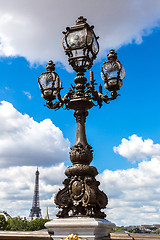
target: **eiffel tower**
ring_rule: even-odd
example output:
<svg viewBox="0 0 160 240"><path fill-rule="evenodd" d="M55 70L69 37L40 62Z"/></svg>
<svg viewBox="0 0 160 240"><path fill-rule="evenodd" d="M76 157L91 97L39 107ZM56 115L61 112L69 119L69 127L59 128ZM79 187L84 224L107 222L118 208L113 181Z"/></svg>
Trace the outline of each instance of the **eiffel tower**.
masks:
<svg viewBox="0 0 160 240"><path fill-rule="evenodd" d="M35 186L33 200L32 209L31 207L29 218L31 218L31 220L38 218L42 218L40 206L39 199L39 172L37 167L37 170L35 174L36 175L35 182Z"/></svg>

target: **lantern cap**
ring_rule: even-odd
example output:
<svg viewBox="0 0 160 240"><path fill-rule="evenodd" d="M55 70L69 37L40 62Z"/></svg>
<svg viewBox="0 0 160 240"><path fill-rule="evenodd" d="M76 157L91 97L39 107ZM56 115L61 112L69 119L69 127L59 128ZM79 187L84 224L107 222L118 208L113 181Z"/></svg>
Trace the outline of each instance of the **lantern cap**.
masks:
<svg viewBox="0 0 160 240"><path fill-rule="evenodd" d="M55 70L55 65L52 60L49 60L48 65L47 63L46 68L47 72L51 72Z"/></svg>
<svg viewBox="0 0 160 240"><path fill-rule="evenodd" d="M111 49L108 55L107 54L108 60L113 61L117 60L117 52L116 54L115 50Z"/></svg>
<svg viewBox="0 0 160 240"><path fill-rule="evenodd" d="M81 24L86 23L87 19L82 16L78 17L78 19L76 21L76 25L77 25Z"/></svg>

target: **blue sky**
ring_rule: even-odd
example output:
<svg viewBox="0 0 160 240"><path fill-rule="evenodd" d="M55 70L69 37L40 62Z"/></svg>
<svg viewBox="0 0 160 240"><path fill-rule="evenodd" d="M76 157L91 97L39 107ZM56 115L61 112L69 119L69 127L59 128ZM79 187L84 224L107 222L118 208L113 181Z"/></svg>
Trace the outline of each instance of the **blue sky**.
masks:
<svg viewBox="0 0 160 240"><path fill-rule="evenodd" d="M94 163L101 173L106 167L112 170L121 169L126 169L134 166L124 158L114 154L113 147L119 145L122 138L127 138L133 134L147 138L151 138L158 144L159 138L157 134L159 127L158 109L159 103L159 97L158 58L160 51L159 44L160 34L160 30L157 26L149 36L143 37L143 42L139 44L134 43L124 46L117 50L119 59L125 68L126 75L123 86L119 92L120 96L108 105L104 104L102 108L94 107L89 113L87 120L86 127L88 142L93 146L95 155L94 159ZM76 125L72 110L68 111L63 109L57 111L51 110L44 106L45 100L41 98L41 94L37 82L38 77L45 71L45 65L35 66L31 67L29 63L23 57L5 58L1 57L0 68L1 66L1 99L12 103L16 109L23 114L26 113L37 121L41 121L46 118L50 118L56 126L62 130L65 138L69 138L72 146L75 139ZM75 73L68 72L61 66L56 68L56 70L60 77L64 87L61 93L67 92L70 85L74 81ZM100 70L105 58L95 63L93 67L94 76L98 84L103 84L100 74ZM31 100L25 93L30 93ZM86 76L90 75L87 71Z"/></svg>
<svg viewBox="0 0 160 240"><path fill-rule="evenodd" d="M41 96L37 81L38 77L44 72L47 61L51 59L56 63L56 71L59 75L63 84L62 96L67 92L76 75L69 67L61 44L62 32L68 26L73 25L78 16L83 15L88 19L89 24L95 25L95 33L100 36L100 53L92 69L98 85L103 82L100 76L100 71L110 48L114 48L118 54L118 58L124 66L126 73L124 84L119 92L121 96L107 105L105 103L101 109L95 107L90 110L86 125L88 143L94 148L94 158L92 165L96 166L100 174L101 187L109 197L110 204L107 211L108 219L119 225L154 223L160 223L159 210L159 195L160 189L158 185L160 178L160 171L158 172L160 153L160 139L159 135L160 129L160 115L159 110L160 96L159 92L160 84L159 70L160 40L160 2L155 0L137 1L122 0L120 5L118 0L110 1L102 1L96 16L97 1L93 1L90 9L90 0L86 4L82 1L81 6L76 9L76 2L70 1L67 7L65 1L53 1L47 0L48 5L42 0L38 6L34 3L16 0L14 5L7 1L2 1L2 7L0 21L0 70L1 74L0 95L1 106L0 111L1 136L0 141L0 156L1 176L0 181L2 185L1 193L0 208L6 209L12 215L29 215L29 208L31 208L33 191L34 174L38 165L40 169L41 183L41 205L44 216L45 208L48 204L52 218L56 212L53 202L53 196L61 184L65 167L70 165L68 154L69 148L74 144L76 127L73 111L62 110L54 111L44 107L45 101ZM18 172L19 176L13 183L9 180L10 174L14 179ZM15 192L11 188L6 194L5 189L12 184L15 188ZM53 4L56 12L55 16L51 15ZM63 11L68 7L68 12L63 17ZM129 193L133 193L137 197L130 198ZM116 15L111 21L112 12ZM45 5L48 14L43 11ZM89 71L85 74L89 78ZM20 206L17 210L17 201ZM15 7L19 4L19 10ZM61 4L65 5L63 10ZM57 15L61 11L61 16Z"/></svg>

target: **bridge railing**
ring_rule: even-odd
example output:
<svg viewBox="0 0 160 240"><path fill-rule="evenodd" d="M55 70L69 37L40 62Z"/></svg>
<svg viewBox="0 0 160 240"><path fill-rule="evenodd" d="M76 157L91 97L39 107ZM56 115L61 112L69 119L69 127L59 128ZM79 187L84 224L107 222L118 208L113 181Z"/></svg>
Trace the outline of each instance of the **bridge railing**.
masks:
<svg viewBox="0 0 160 240"><path fill-rule="evenodd" d="M107 239L116 240L160 240L160 235L156 234L135 234L129 233L131 234L123 233L119 233L115 232L117 233L112 233L110 234L110 238Z"/></svg>
<svg viewBox="0 0 160 240"><path fill-rule="evenodd" d="M51 239L47 231L48 230L43 230L39 231L35 231L31 232L25 231L27 232L13 231L0 231L0 240L51 240ZM103 239L101 240L160 240L160 235L152 234L129 234L129 235L126 233L111 233L110 236L106 237Z"/></svg>
<svg viewBox="0 0 160 240"><path fill-rule="evenodd" d="M0 240L49 240L51 239L49 234L48 234L47 230L43 230L41 231L30 231L32 232L28 231L0 231Z"/></svg>

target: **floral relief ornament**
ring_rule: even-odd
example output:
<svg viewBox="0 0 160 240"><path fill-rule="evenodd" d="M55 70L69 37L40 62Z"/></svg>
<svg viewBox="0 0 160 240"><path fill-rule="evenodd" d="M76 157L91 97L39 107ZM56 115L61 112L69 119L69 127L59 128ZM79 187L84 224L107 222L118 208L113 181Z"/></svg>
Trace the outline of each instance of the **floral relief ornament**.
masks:
<svg viewBox="0 0 160 240"><path fill-rule="evenodd" d="M76 234L70 234L65 238L59 239L62 240L86 240L88 239L78 237L78 235Z"/></svg>

